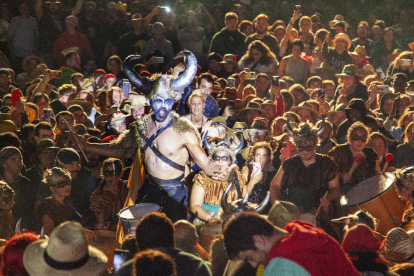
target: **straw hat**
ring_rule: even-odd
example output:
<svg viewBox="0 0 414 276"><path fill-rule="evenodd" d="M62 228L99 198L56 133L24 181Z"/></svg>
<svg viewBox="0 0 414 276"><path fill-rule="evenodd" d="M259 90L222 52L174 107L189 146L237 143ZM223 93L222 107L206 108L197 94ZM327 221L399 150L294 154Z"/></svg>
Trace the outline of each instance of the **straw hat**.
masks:
<svg viewBox="0 0 414 276"><path fill-rule="evenodd" d="M298 207L294 204L290 202L282 201L276 201L272 207L271 208L268 215L268 220L278 227L284 229L287 224L295 220L299 219L300 213Z"/></svg>
<svg viewBox="0 0 414 276"><path fill-rule="evenodd" d="M81 224L74 222L64 222L55 228L51 234L49 239L43 239L35 242L29 245L24 252L23 261L25 268L30 275L35 276L39 276L52 275L56 276L89 275L100 275L105 268L108 260L104 253L94 247L89 245L86 239Z"/></svg>
<svg viewBox="0 0 414 276"><path fill-rule="evenodd" d="M313 118L314 122L316 122L319 115L318 112L313 109L311 104L306 101L301 103L297 106L292 107L290 111L294 112L298 114L298 111L302 109L304 109L308 110L311 114L312 118Z"/></svg>
<svg viewBox="0 0 414 276"><path fill-rule="evenodd" d="M226 121L223 116L218 116L212 119L211 127L225 127L226 129L226 140L230 139L233 135L234 132L233 129L229 128L226 123Z"/></svg>
<svg viewBox="0 0 414 276"><path fill-rule="evenodd" d="M340 34L336 34L333 40L333 44L336 45L336 41L339 39L343 39L343 40L347 41L347 49L349 49L350 48L352 43L348 35L344 33L338 33Z"/></svg>
<svg viewBox="0 0 414 276"><path fill-rule="evenodd" d="M247 137L248 136L245 136L244 130L247 129L247 124L244 122L236 122L233 126L233 130L235 134L242 133L243 133L244 138L246 141Z"/></svg>
<svg viewBox="0 0 414 276"><path fill-rule="evenodd" d="M325 69L331 71L329 72L334 72L334 68L331 66L326 62L322 62L318 68L315 68L316 73L319 74L321 70Z"/></svg>
<svg viewBox="0 0 414 276"><path fill-rule="evenodd" d="M259 130L266 131L267 135L269 135L269 121L265 118L256 117L253 122L250 129L245 129L243 132L243 136L248 138L250 130Z"/></svg>
<svg viewBox="0 0 414 276"><path fill-rule="evenodd" d="M394 262L399 263L406 262L410 262L410 259L413 259L414 249L414 240L404 229L400 228L394 228L387 233L386 240L384 247L385 253L388 259Z"/></svg>
<svg viewBox="0 0 414 276"><path fill-rule="evenodd" d="M44 63L44 60L40 57L32 55L31 56L27 56L27 57L23 59L22 66L23 70L26 71L27 71L27 70L29 66L29 62L34 59L39 63L37 64L41 64Z"/></svg>
<svg viewBox="0 0 414 276"><path fill-rule="evenodd" d="M94 125L97 126L98 126L102 123L100 122L105 122L110 119L113 115L113 114L117 113L121 113L122 112L118 110L118 107L112 107L105 110L105 114L101 115L96 118L95 119Z"/></svg>
<svg viewBox="0 0 414 276"><path fill-rule="evenodd" d="M139 95L138 95L131 99L131 104L125 104L123 109L121 110L129 114L131 114L131 110L136 107L143 107L148 106L147 100L145 96Z"/></svg>

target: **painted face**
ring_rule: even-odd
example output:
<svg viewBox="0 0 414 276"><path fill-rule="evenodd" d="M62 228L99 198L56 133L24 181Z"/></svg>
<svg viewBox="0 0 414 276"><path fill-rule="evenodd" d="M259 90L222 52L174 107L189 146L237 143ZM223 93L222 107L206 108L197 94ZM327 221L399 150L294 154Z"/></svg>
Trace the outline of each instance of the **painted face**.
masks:
<svg viewBox="0 0 414 276"><path fill-rule="evenodd" d="M354 152L361 152L364 148L367 142L367 134L365 130L363 129L355 129L351 135L349 143L350 143L350 147L353 153Z"/></svg>
<svg viewBox="0 0 414 276"><path fill-rule="evenodd" d="M221 170L225 169L229 167L231 163L231 159L229 155L227 153L223 152L216 152L212 157L213 161L220 169Z"/></svg>
<svg viewBox="0 0 414 276"><path fill-rule="evenodd" d="M310 141L302 141L298 143L298 153L300 157L303 161L308 161L315 157L316 152L315 150L316 146L314 142Z"/></svg>
<svg viewBox="0 0 414 276"><path fill-rule="evenodd" d="M165 99L159 96L158 95L155 99L151 100L152 109L153 109L155 116L156 120L160 122L164 122L166 120L170 113L175 102L175 100L170 98Z"/></svg>

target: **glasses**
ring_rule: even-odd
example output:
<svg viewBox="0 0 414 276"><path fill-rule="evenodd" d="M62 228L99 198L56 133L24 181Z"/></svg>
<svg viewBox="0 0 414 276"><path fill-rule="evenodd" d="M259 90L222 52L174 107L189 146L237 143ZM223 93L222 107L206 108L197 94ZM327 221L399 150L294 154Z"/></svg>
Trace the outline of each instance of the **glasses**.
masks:
<svg viewBox="0 0 414 276"><path fill-rule="evenodd" d="M71 185L71 181L59 181L61 182L57 182L56 185L53 186L56 186L58 188L62 188L66 186L70 186Z"/></svg>
<svg viewBox="0 0 414 276"><path fill-rule="evenodd" d="M213 159L213 161L218 161L222 160L220 161L226 162L230 161L230 157L227 155L219 156L214 154L212 157Z"/></svg>
<svg viewBox="0 0 414 276"><path fill-rule="evenodd" d="M262 130L250 130L249 133L249 135L255 135L264 136L266 135L266 131Z"/></svg>
<svg viewBox="0 0 414 276"><path fill-rule="evenodd" d="M298 151L301 152L305 151L309 152L314 151L314 146L312 145L308 145L306 146L298 146Z"/></svg>
<svg viewBox="0 0 414 276"><path fill-rule="evenodd" d="M116 176L117 174L116 170L104 170L103 173L104 176Z"/></svg>
<svg viewBox="0 0 414 276"><path fill-rule="evenodd" d="M358 30L363 31L367 31L369 29L365 28L360 28L362 27L358 28Z"/></svg>
<svg viewBox="0 0 414 276"><path fill-rule="evenodd" d="M355 141L359 140L363 142L366 142L367 141L367 137L366 135L360 136L356 135L352 135L352 137L351 137L353 141Z"/></svg>

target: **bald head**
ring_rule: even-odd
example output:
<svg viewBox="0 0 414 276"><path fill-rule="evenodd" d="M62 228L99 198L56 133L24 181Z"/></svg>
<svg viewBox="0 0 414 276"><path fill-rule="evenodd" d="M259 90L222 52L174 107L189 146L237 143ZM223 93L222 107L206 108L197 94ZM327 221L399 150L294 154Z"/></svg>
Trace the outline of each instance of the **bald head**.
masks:
<svg viewBox="0 0 414 276"><path fill-rule="evenodd" d="M185 220L180 220L174 223L175 230L175 234L176 248L178 248L188 253L195 253L196 244L198 243L198 237L195 226L189 222Z"/></svg>

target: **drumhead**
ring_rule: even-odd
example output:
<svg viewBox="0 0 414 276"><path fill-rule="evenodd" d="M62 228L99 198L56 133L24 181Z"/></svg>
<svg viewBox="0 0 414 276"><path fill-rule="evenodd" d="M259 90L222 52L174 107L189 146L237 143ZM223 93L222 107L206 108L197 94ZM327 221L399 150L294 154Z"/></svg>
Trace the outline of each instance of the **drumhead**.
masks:
<svg viewBox="0 0 414 276"><path fill-rule="evenodd" d="M360 183L355 186L345 194L347 201L347 206L360 205L373 199L377 197L391 187L395 180L395 175L392 173L384 173L369 178Z"/></svg>
<svg viewBox="0 0 414 276"><path fill-rule="evenodd" d="M141 218L146 215L153 212L159 212L161 209L159 205L151 203L141 203L122 209L119 213L119 218L129 220L137 218Z"/></svg>

